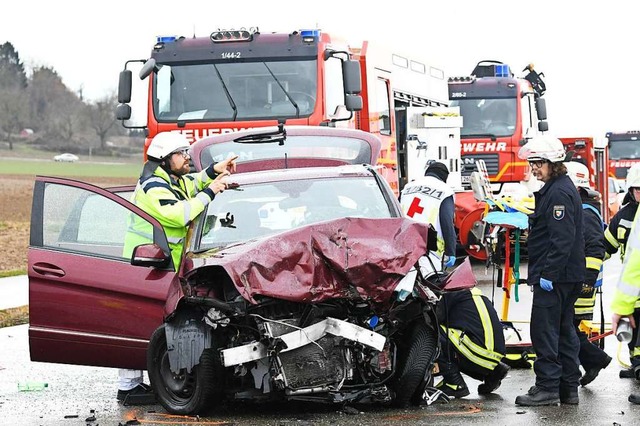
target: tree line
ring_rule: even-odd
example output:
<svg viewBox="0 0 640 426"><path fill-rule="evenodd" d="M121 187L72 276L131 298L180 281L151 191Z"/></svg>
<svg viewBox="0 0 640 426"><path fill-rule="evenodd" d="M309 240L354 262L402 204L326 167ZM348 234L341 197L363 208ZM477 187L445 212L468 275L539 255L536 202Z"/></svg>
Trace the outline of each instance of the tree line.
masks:
<svg viewBox="0 0 640 426"><path fill-rule="evenodd" d="M65 86L61 78L53 68L44 66L34 67L28 75L18 53L9 41L0 45L0 142L4 141L12 151L15 142L25 140L38 147L46 150L79 153L92 152L97 155L119 155L124 149L116 151L108 142L111 137L130 135L115 119L115 109L118 101L115 93L107 95L100 99L90 102L84 100L81 93L76 93ZM141 152L143 143L137 136L130 144L131 148L123 151Z"/></svg>

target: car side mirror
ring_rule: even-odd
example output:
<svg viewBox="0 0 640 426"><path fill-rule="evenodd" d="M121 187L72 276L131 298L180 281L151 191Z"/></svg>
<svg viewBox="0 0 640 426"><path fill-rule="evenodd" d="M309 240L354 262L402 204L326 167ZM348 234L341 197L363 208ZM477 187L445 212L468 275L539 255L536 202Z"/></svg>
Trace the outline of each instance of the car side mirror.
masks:
<svg viewBox="0 0 640 426"><path fill-rule="evenodd" d="M166 267L170 264L171 258L170 254L165 253L157 244L142 244L134 248L131 260L131 265L136 266L151 267L162 268Z"/></svg>

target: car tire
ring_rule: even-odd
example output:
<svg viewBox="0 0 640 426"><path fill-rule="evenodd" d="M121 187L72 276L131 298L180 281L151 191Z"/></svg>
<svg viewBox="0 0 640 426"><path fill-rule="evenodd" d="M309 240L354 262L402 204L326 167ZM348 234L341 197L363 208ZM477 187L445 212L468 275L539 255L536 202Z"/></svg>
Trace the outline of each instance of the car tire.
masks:
<svg viewBox="0 0 640 426"><path fill-rule="evenodd" d="M397 375L392 385L395 395L393 405L397 407L407 407L412 403L416 405L420 403L421 399L415 396L423 390L429 367L431 366L437 350L438 341L436 332L423 321L417 321L409 334L408 344L404 347L399 347L398 354L398 362Z"/></svg>
<svg viewBox="0 0 640 426"><path fill-rule="evenodd" d="M189 374L184 368L177 376L170 370L165 329L164 323L151 336L147 353L147 368L151 385L158 401L168 411L174 414L189 415L202 414L212 409L220 400L223 369L213 348L205 349L200 358L199 364L193 367Z"/></svg>

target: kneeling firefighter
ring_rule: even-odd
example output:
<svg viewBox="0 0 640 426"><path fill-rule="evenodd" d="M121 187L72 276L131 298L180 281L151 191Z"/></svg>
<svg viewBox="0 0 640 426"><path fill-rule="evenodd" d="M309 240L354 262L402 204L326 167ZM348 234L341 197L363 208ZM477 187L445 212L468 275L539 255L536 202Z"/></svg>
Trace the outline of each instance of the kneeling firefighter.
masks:
<svg viewBox="0 0 640 426"><path fill-rule="evenodd" d="M443 379L436 387L449 396L459 398L467 396L470 392L461 374L462 373L482 382L478 387L478 394L488 394L496 390L509 371L509 367L501 361L505 356L506 348L502 325L495 309L488 298L477 288L444 294L438 306L438 316L441 326L440 338L442 350L437 362Z"/></svg>

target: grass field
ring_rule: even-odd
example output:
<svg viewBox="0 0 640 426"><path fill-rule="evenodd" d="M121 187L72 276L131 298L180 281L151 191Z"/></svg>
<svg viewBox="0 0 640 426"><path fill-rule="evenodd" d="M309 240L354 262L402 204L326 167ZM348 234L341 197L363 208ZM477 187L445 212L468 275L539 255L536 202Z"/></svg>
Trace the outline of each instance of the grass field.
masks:
<svg viewBox="0 0 640 426"><path fill-rule="evenodd" d="M97 161L93 162L81 161L74 163L68 163L56 162L52 160L36 160L13 158L10 159L4 158L0 160L0 175L4 174L11 175L39 175L73 177L93 177L116 178L130 178L135 181L139 175L142 167L142 162L109 162Z"/></svg>

